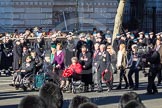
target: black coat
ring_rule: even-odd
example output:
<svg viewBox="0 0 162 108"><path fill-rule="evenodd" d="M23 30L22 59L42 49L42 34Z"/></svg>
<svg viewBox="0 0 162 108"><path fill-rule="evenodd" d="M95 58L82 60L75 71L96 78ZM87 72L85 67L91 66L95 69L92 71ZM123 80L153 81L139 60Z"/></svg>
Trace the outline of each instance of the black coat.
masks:
<svg viewBox="0 0 162 108"><path fill-rule="evenodd" d="M87 43L85 41L79 40L77 43L76 48L77 52L76 56L79 58L81 52L81 48L83 45L87 46Z"/></svg>
<svg viewBox="0 0 162 108"><path fill-rule="evenodd" d="M36 72L40 71L40 69L41 69L43 65L43 61L41 57L37 56L35 58L31 58L34 60L32 61L34 65L34 73L38 73Z"/></svg>
<svg viewBox="0 0 162 108"><path fill-rule="evenodd" d="M25 61L23 64L22 62L21 68L20 66L19 70L25 70L25 73L33 72L34 66L35 65L31 62L30 64L29 62L29 67Z"/></svg>
<svg viewBox="0 0 162 108"><path fill-rule="evenodd" d="M94 48L94 44L92 40L88 40L87 43L87 48L89 52L93 53Z"/></svg>
<svg viewBox="0 0 162 108"><path fill-rule="evenodd" d="M85 68L83 67L82 75L83 74L88 74L92 73L92 56L90 52L87 52L87 53L83 55L83 53L80 53L79 57L79 61L82 66L85 66ZM84 58L84 60L81 60L81 58Z"/></svg>
<svg viewBox="0 0 162 108"><path fill-rule="evenodd" d="M10 41L7 43L0 44L2 45L2 53L1 64L3 64L2 67L3 69L7 69L12 66L13 58L13 51L12 53L13 46L12 41Z"/></svg>
<svg viewBox="0 0 162 108"><path fill-rule="evenodd" d="M97 63L98 67L97 68L100 73L101 73L106 69L108 69L109 71L111 61L110 54L106 51L102 52L99 52L98 56L97 54L98 62Z"/></svg>
<svg viewBox="0 0 162 108"><path fill-rule="evenodd" d="M21 45L14 45L13 52L13 70L16 70L20 68L21 62L22 58L21 60L22 54L22 49Z"/></svg>
<svg viewBox="0 0 162 108"><path fill-rule="evenodd" d="M116 53L117 53L119 49L120 39L116 39L118 38L114 39L113 46L114 49Z"/></svg>

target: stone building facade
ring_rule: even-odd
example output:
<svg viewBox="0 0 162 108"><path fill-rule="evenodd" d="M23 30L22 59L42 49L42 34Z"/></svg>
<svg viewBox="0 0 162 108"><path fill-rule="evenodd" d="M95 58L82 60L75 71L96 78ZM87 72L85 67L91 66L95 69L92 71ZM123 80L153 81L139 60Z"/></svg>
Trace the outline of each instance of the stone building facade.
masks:
<svg viewBox="0 0 162 108"><path fill-rule="evenodd" d="M115 16L118 4L117 0L0 0L0 30L1 32L6 31L12 31L16 28L24 30L26 28L34 27L36 26L40 26L46 29L50 28L54 28L64 30L72 30L75 28L81 30L90 30L94 27L96 27L99 29L104 30L108 27L111 31L113 29L114 21Z"/></svg>
<svg viewBox="0 0 162 108"><path fill-rule="evenodd" d="M162 0L127 0L124 16L124 20L123 22L128 25L129 25L129 28L133 28L137 26L137 28L146 32L154 31L157 32L161 32L162 30ZM155 14L153 13L153 9L155 9ZM134 17L136 21L132 21L132 20ZM154 19L153 17L154 15ZM153 26L154 24L154 28ZM154 29L156 30L153 30Z"/></svg>

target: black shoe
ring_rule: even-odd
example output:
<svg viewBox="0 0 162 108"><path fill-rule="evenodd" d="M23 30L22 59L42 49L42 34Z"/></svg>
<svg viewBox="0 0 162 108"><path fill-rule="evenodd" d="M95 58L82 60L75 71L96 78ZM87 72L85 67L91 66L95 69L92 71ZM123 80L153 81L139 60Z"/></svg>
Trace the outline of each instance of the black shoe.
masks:
<svg viewBox="0 0 162 108"><path fill-rule="evenodd" d="M98 89L97 92L99 93L103 91L102 89Z"/></svg>
<svg viewBox="0 0 162 108"><path fill-rule="evenodd" d="M158 83L157 86L160 86L161 84L162 83Z"/></svg>
<svg viewBox="0 0 162 108"><path fill-rule="evenodd" d="M108 90L106 91L110 92L111 91L111 87L108 87Z"/></svg>
<svg viewBox="0 0 162 108"><path fill-rule="evenodd" d="M138 90L138 87L134 87L133 90Z"/></svg>
<svg viewBox="0 0 162 108"><path fill-rule="evenodd" d="M129 89L127 88L129 87L127 83L124 88L125 89Z"/></svg>
<svg viewBox="0 0 162 108"><path fill-rule="evenodd" d="M11 76L11 73L6 73L6 76L9 77Z"/></svg>
<svg viewBox="0 0 162 108"><path fill-rule="evenodd" d="M132 90L135 88L131 86L127 89Z"/></svg>
<svg viewBox="0 0 162 108"><path fill-rule="evenodd" d="M157 89L156 91L153 91L153 94L158 94L158 93Z"/></svg>
<svg viewBox="0 0 162 108"><path fill-rule="evenodd" d="M84 88L84 92L88 92L88 87L86 85Z"/></svg>
<svg viewBox="0 0 162 108"><path fill-rule="evenodd" d="M118 85L116 88L116 90L120 90L121 89L121 85Z"/></svg>
<svg viewBox="0 0 162 108"><path fill-rule="evenodd" d="M18 83L16 86L15 84L15 88L17 91L20 87L20 85Z"/></svg>
<svg viewBox="0 0 162 108"><path fill-rule="evenodd" d="M14 87L14 84L10 84L8 85Z"/></svg>

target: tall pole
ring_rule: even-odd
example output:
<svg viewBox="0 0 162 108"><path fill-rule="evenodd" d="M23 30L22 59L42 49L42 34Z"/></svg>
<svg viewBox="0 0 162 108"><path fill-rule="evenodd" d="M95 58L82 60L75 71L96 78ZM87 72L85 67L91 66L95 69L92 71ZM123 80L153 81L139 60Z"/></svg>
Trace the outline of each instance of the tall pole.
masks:
<svg viewBox="0 0 162 108"><path fill-rule="evenodd" d="M152 16L152 29L155 35L156 31L156 7L152 7L153 11Z"/></svg>
<svg viewBox="0 0 162 108"><path fill-rule="evenodd" d="M63 12L64 24L65 24L66 32L68 30L67 25L65 14L64 10Z"/></svg>

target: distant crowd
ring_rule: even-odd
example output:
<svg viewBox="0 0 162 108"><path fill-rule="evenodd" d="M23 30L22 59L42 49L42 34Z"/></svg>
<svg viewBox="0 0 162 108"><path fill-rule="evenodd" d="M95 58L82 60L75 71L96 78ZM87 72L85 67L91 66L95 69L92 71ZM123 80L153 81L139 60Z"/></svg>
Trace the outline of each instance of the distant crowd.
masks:
<svg viewBox="0 0 162 108"><path fill-rule="evenodd" d="M147 94L154 94L158 92L156 85L154 81L156 76L158 75L158 81L157 85L161 84L162 76L161 78L162 50L161 42L162 38L162 33L158 33L156 34L152 32L148 33L141 32L129 32L118 34L117 33L112 45L112 35L111 31L107 30L106 32L100 31L95 28L91 32L85 33L85 32L77 34L78 40L72 36L77 35L71 32L65 33L55 30L49 30L48 32L44 32L42 28L37 27L33 29L27 29L21 34L17 29L13 34L5 33L3 37L0 46L0 69L2 74L9 76L13 75L12 86L18 87L22 85L22 80L28 73L32 73L36 75L41 71L51 76L54 72L55 75L53 79L57 80L59 87L63 90L68 91L72 89L70 86L74 79L83 82L84 92L93 91L97 88L97 92L102 92L103 88L102 83L106 84L107 90L111 91L113 87L113 74L115 74L119 71L119 83L116 89L122 89L122 80L124 79L125 82L124 89L138 90L140 82L139 81L139 71L144 67L143 64L149 65L150 70L148 74L148 81ZM29 37L37 37L32 42ZM132 75L135 74L135 81L133 81ZM149 53L147 54L145 49L150 49ZM61 40L57 37L67 37ZM129 68L128 73L125 69ZM46 40L45 37L50 37ZM13 40L10 38L16 38ZM51 66L53 68L48 68Z"/></svg>

